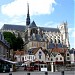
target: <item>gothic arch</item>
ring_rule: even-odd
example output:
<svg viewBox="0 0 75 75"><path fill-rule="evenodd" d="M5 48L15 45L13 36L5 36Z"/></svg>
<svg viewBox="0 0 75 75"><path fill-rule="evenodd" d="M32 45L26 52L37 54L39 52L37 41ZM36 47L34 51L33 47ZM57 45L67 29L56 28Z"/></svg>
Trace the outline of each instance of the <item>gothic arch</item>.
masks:
<svg viewBox="0 0 75 75"><path fill-rule="evenodd" d="M33 33L38 34L38 30L36 28L32 28L30 34L31 36Z"/></svg>

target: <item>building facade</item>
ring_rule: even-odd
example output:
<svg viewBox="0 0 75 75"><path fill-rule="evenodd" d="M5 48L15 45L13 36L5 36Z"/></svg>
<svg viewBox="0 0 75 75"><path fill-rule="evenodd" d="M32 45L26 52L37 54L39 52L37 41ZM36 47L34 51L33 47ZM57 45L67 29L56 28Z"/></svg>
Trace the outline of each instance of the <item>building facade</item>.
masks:
<svg viewBox="0 0 75 75"><path fill-rule="evenodd" d="M41 47L45 49L52 49L56 47L61 48L70 48L69 38L68 31L68 23L66 22L61 23L57 28L53 28L43 27L38 27L35 22L36 21L32 21L32 23L30 19L29 9L29 5L28 3L28 8L26 22L26 26L18 25L4 24L5 25L1 28L2 32L6 31L9 32L7 31L14 33L16 36L17 38L18 34L20 34L24 42L24 50L28 50L32 48L36 48Z"/></svg>
<svg viewBox="0 0 75 75"><path fill-rule="evenodd" d="M10 52L9 47L10 49L10 44L5 40L2 32L0 32L0 60L2 58L9 59L10 57Z"/></svg>

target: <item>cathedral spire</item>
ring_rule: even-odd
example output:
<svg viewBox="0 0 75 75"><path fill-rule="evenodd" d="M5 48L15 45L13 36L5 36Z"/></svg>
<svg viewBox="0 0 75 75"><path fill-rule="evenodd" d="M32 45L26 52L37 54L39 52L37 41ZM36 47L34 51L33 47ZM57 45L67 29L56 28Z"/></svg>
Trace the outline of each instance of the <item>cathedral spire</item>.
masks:
<svg viewBox="0 0 75 75"><path fill-rule="evenodd" d="M26 21L26 25L27 27L30 23L30 19L29 10L29 3L27 3L27 16Z"/></svg>

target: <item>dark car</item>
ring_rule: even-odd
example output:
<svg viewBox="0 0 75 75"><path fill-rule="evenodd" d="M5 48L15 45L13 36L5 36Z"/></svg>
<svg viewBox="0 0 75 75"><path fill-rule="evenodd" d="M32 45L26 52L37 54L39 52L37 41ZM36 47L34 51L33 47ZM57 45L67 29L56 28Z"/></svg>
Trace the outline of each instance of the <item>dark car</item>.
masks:
<svg viewBox="0 0 75 75"><path fill-rule="evenodd" d="M34 71L34 66L28 66L27 69L27 71Z"/></svg>
<svg viewBox="0 0 75 75"><path fill-rule="evenodd" d="M3 69L3 72L10 72L10 67L7 65L5 65Z"/></svg>

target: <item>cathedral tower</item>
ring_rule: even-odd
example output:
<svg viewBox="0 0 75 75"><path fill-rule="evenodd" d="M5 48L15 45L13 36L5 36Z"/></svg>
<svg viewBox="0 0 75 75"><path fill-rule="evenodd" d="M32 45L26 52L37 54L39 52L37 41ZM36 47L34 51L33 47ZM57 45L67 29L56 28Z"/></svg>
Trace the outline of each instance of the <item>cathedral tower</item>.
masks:
<svg viewBox="0 0 75 75"><path fill-rule="evenodd" d="M66 45L69 49L70 47L69 40L69 36L68 31L67 22L63 22L59 27L60 31L62 35L63 40L62 40L64 45Z"/></svg>
<svg viewBox="0 0 75 75"><path fill-rule="evenodd" d="M27 15L26 22L26 26L29 26L30 24L30 19L29 8L29 3L27 3Z"/></svg>

